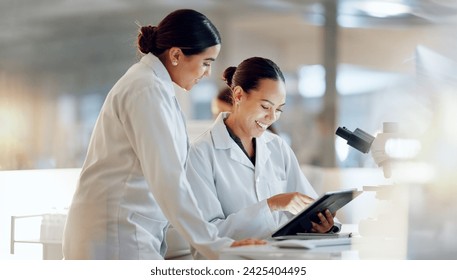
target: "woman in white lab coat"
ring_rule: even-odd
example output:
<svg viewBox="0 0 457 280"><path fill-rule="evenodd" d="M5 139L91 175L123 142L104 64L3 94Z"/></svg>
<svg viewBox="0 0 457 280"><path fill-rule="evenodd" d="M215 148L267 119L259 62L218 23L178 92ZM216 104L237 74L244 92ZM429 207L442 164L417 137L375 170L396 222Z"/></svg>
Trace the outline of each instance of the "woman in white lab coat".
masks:
<svg viewBox="0 0 457 280"><path fill-rule="evenodd" d="M278 66L269 59L254 57L245 60L237 67L229 67L224 73L224 77L232 92L234 106L231 113L225 111L219 115L211 128L193 143L189 155L187 170L189 180L206 220L210 221L218 227L220 235L236 239L248 237L266 238L284 222L303 209L318 196L303 174L296 158L290 147L278 136L266 130L279 118L285 102L286 94L284 78ZM313 231L322 233L332 230L334 225L333 215L328 210L320 215L321 223L313 223Z"/></svg>
<svg viewBox="0 0 457 280"><path fill-rule="evenodd" d="M216 259L220 249L232 245L254 244L262 242L250 239L236 242L229 238L219 238L217 228L203 219L186 177L185 166L188 153L188 139L183 116L175 96L173 82L189 91L200 79L210 74L211 64L216 58L220 50L220 37L216 28L204 15L192 10L177 10L166 17L156 26L143 26L138 36L138 50L145 55L124 74L108 94L95 125L76 191L68 214L63 243L64 259L163 259L167 249L165 235L170 222L182 236L208 258Z"/></svg>

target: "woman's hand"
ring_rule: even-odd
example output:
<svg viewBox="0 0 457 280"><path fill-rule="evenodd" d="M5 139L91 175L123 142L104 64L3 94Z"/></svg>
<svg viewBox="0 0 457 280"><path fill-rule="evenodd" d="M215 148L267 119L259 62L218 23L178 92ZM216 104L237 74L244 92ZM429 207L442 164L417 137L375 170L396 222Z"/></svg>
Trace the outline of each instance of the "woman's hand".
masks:
<svg viewBox="0 0 457 280"><path fill-rule="evenodd" d="M285 193L276 195L269 198L267 200L268 205L271 211L287 211L295 215L301 211L315 200L310 197L298 192L294 192L292 193Z"/></svg>
<svg viewBox="0 0 457 280"><path fill-rule="evenodd" d="M230 247L237 247L251 245L265 245L266 243L266 241L265 240L261 240L252 238L246 238L248 239L244 239L236 241L233 242Z"/></svg>
<svg viewBox="0 0 457 280"><path fill-rule="evenodd" d="M312 227L311 231L314 232L321 233L325 233L329 231L333 227L334 223L334 217L336 213L331 213L328 209L324 211L324 215L322 212L318 213L318 217L321 221L318 223L312 222Z"/></svg>

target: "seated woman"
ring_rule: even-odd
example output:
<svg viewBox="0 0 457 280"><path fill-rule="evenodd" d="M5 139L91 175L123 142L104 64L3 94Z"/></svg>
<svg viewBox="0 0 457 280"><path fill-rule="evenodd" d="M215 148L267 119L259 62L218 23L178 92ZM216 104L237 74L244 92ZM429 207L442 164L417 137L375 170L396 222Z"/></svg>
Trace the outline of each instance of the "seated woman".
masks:
<svg viewBox="0 0 457 280"><path fill-rule="evenodd" d="M282 224L313 202L317 195L305 177L291 148L278 136L266 130L280 117L286 98L285 80L279 67L269 59L255 57L244 60L238 67L230 67L225 70L224 77L233 94L233 111L220 113L211 128L194 142L190 150L187 167L188 178L204 217L218 227L220 235L238 239L249 237L266 238ZM313 232L325 233L333 230L335 213L331 213L327 210L319 215L320 223L313 223Z"/></svg>

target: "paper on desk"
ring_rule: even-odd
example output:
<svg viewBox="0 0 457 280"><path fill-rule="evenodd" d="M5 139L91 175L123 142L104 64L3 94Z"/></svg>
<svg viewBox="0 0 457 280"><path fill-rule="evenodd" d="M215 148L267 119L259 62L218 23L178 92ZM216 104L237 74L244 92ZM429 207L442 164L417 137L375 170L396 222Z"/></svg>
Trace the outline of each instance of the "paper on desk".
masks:
<svg viewBox="0 0 457 280"><path fill-rule="evenodd" d="M352 237L352 233L297 233L297 235L293 235L277 236L272 239L279 240L297 239L304 240L325 239L340 238L347 238Z"/></svg>
<svg viewBox="0 0 457 280"><path fill-rule="evenodd" d="M318 247L330 246L349 245L351 244L351 237L342 237L340 238L315 239L302 240L304 239L290 239L272 242L271 245L282 248L297 248L312 249Z"/></svg>

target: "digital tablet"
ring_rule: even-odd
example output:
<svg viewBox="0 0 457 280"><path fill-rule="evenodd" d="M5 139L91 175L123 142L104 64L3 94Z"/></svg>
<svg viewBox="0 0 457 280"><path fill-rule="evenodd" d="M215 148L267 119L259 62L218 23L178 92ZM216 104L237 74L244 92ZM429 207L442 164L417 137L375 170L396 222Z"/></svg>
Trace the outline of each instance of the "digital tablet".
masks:
<svg viewBox="0 0 457 280"><path fill-rule="evenodd" d="M319 222L320 220L317 215L319 212L323 212L327 209L333 214L363 192L356 189L349 189L347 190L343 190L325 193L314 202L307 207L273 233L271 237L276 238L282 236L288 236L297 235L300 233L304 233L311 232L312 225L310 221Z"/></svg>

